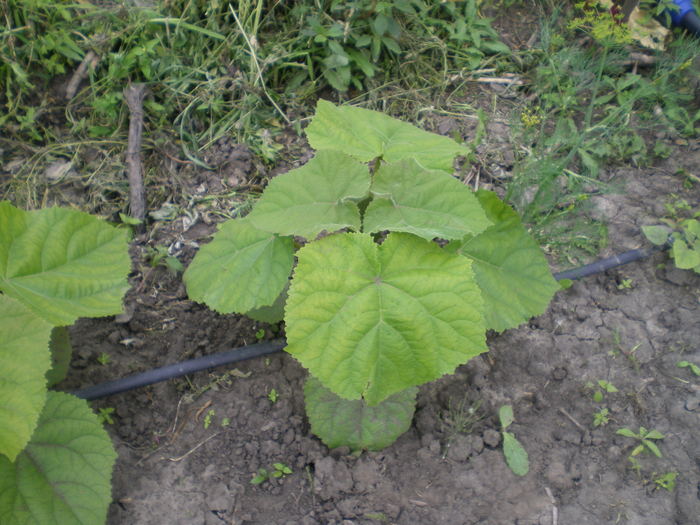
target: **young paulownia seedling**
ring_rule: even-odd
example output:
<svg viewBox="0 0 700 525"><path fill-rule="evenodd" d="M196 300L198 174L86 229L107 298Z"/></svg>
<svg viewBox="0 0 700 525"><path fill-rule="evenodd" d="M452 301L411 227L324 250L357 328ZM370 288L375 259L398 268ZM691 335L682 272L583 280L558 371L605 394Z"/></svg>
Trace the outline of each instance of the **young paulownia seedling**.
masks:
<svg viewBox="0 0 700 525"><path fill-rule="evenodd" d="M541 251L520 222L518 215L490 191L474 192L452 176L455 156L468 155L470 149L446 137L432 134L382 114L356 107L338 107L321 99L306 133L316 153L305 165L272 179L248 216L223 222L211 243L203 246L183 276L190 296L222 313L243 312L256 319L274 323L284 318L288 352L311 372L304 389L307 413L313 431L330 447L377 450L389 445L411 425L418 385L453 372L457 366L486 351L485 332L489 329L500 331L514 327L543 312L558 288Z"/></svg>
<svg viewBox="0 0 700 525"><path fill-rule="evenodd" d="M499 410L499 417L503 442L503 450L507 465L516 475L525 476L529 470L529 458L527 453L520 443L511 432L507 432L507 428L511 425L514 420L512 406L508 405L504 405Z"/></svg>

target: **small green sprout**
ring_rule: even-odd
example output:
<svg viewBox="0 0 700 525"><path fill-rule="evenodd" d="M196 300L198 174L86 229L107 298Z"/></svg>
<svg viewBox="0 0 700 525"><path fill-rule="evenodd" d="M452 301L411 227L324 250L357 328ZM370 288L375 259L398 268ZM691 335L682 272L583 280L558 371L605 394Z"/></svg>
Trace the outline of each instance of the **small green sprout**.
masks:
<svg viewBox="0 0 700 525"><path fill-rule="evenodd" d="M173 275L184 272L184 267L177 257L169 255L168 248L162 245L158 245L154 247L147 247L146 255L149 261L150 265L154 268L162 265Z"/></svg>
<svg viewBox="0 0 700 525"><path fill-rule="evenodd" d="M514 420L512 406L508 405L504 405L499 410L499 418L501 426L501 431L503 439L503 449L508 467L518 476L523 476L527 474L529 470L529 459L526 451L512 433L505 431L511 425Z"/></svg>
<svg viewBox="0 0 700 525"><path fill-rule="evenodd" d="M605 426L610 421L609 408L601 408L594 414L593 425L595 427Z"/></svg>
<svg viewBox="0 0 700 525"><path fill-rule="evenodd" d="M279 397L278 393L275 388L273 388L269 391L268 396L267 396L271 403L275 404Z"/></svg>
<svg viewBox="0 0 700 525"><path fill-rule="evenodd" d="M224 417L221 422L221 426L224 427L226 427L230 425L231 421L231 419L227 417Z"/></svg>
<svg viewBox="0 0 700 525"><path fill-rule="evenodd" d="M255 336L258 341L262 341L265 336L265 329L260 328L255 334Z"/></svg>
<svg viewBox="0 0 700 525"><path fill-rule="evenodd" d="M102 352L97 358L97 360L100 364L104 366L108 365L111 361L111 358L109 354L105 352Z"/></svg>
<svg viewBox="0 0 700 525"><path fill-rule="evenodd" d="M690 371L696 376L700 376L700 367L688 361L681 361L677 363L676 362L676 366L680 368L689 368Z"/></svg>
<svg viewBox="0 0 700 525"><path fill-rule="evenodd" d="M676 484L677 472L669 472L654 479L655 484L658 488L662 488L670 492L674 491Z"/></svg>
<svg viewBox="0 0 700 525"><path fill-rule="evenodd" d="M631 289L633 285L633 283L632 279L622 279L620 283L616 286L618 290L622 290Z"/></svg>
<svg viewBox="0 0 700 525"><path fill-rule="evenodd" d="M204 428L204 429L208 429L211 424L212 420L212 418L215 414L215 410L214 409L210 409L205 415L203 422Z"/></svg>
<svg viewBox="0 0 700 525"><path fill-rule="evenodd" d="M250 484L259 485L271 478L282 478L293 473L292 469L283 463L278 462L273 464L270 470L263 468L258 469L256 475L251 479Z"/></svg>
<svg viewBox="0 0 700 525"><path fill-rule="evenodd" d="M593 400L599 403L603 401L604 397L604 392L611 393L615 393L619 390L611 383L605 380L598 380L597 382L598 388L594 383L590 382L586 383L586 387L590 389L594 390L593 395Z"/></svg>
<svg viewBox="0 0 700 525"><path fill-rule="evenodd" d="M631 451L630 456L631 458L636 456L646 450L660 458L662 455L657 445L651 440L656 440L665 439L664 435L654 429L648 430L644 427L640 426L638 434L627 428L617 429L616 434L635 439L641 442Z"/></svg>
<svg viewBox="0 0 700 525"><path fill-rule="evenodd" d="M106 407L104 408L99 408L99 411L97 415L101 423L106 424L112 424L115 422L111 416L115 411L115 407Z"/></svg>

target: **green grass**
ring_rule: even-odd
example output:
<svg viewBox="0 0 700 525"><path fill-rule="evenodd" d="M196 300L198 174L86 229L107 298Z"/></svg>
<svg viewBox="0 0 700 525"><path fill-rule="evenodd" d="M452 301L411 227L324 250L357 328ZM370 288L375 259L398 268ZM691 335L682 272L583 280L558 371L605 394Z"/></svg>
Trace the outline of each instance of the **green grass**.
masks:
<svg viewBox="0 0 700 525"><path fill-rule="evenodd" d="M72 162L59 187L73 186L84 193L87 210L113 218L126 209L128 189L122 173L129 114L121 92L131 82L146 83L144 151L150 210L172 201L182 207L194 198L163 169L163 156L176 158L178 178L205 167L203 152L223 136L250 147L262 166L273 166L286 153L278 141L288 140L289 129L299 133L318 96L380 110L434 130L438 114L482 126L490 119L510 117L515 158L514 173L490 177L503 188L536 237L557 257L575 263L597 253L605 243L606 225L591 220L588 210L593 195L617 189L599 175L612 165L647 165L670 151L651 139L659 131L682 137L696 137L700 115L693 93L698 81L696 40L675 36L667 52L657 54L655 67L634 72L624 62L629 52L619 45L580 42L581 35L568 26L575 13L571 3L504 1L494 4L505 16L514 9L542 9L540 35L533 48L509 50L480 11L481 1L435 2L424 0L302 0L295 2L175 0L155 2L153 8L123 8L119 4L99 6L62 0L9 0L0 6L0 148L22 159L9 182L0 186L0 197L34 208L56 201L56 185L43 177L48 163ZM469 78L472 70L488 69L493 76L512 72L529 81L520 93L529 97L526 104L489 95ZM72 100L66 100L61 89L90 52L97 56ZM483 168L486 162L474 147L468 162ZM461 124L454 132L456 138L474 134Z"/></svg>

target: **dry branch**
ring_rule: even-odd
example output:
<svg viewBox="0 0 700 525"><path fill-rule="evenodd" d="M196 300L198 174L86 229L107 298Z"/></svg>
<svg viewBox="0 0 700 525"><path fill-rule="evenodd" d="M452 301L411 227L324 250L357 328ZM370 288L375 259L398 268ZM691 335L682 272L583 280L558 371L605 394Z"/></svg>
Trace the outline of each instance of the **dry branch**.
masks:
<svg viewBox="0 0 700 525"><path fill-rule="evenodd" d="M145 220L145 193L143 179L143 168L141 158L141 149L144 113L143 112L143 102L145 95L145 84L131 84L124 89L124 96L130 111L130 119L126 160L130 190L130 202L131 216L141 221Z"/></svg>

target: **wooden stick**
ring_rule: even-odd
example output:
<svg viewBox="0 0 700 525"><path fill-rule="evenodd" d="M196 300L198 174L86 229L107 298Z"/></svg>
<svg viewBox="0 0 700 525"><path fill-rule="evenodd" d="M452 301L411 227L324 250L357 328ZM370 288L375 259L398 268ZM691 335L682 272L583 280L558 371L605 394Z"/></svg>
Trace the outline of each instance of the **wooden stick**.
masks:
<svg viewBox="0 0 700 525"><path fill-rule="evenodd" d="M130 111L130 119L126 160L130 190L130 202L131 216L141 221L145 220L145 192L143 180L143 170L141 158L141 149L144 113L143 112L143 102L145 95L145 84L131 84L124 89L124 96ZM143 221L138 230L142 231L144 226Z"/></svg>
<svg viewBox="0 0 700 525"><path fill-rule="evenodd" d="M65 90L65 99L70 100L74 97L81 82L88 76L89 68L94 68L101 58L93 51L91 50L86 53L84 58L72 76Z"/></svg>

